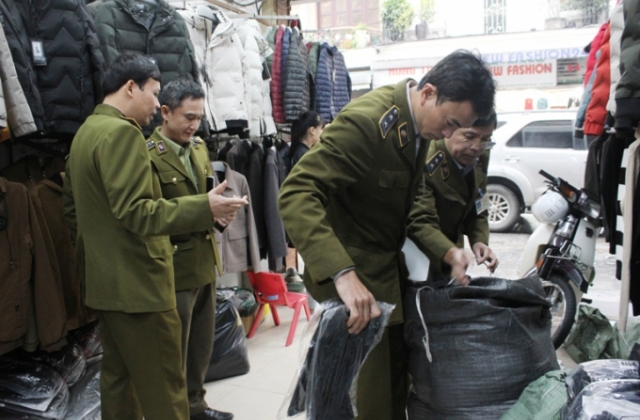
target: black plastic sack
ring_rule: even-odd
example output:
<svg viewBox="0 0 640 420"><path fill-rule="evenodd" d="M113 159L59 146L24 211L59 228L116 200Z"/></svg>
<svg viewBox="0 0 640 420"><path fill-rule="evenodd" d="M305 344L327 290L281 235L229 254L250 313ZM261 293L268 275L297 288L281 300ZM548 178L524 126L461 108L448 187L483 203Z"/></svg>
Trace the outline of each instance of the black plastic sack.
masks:
<svg viewBox="0 0 640 420"><path fill-rule="evenodd" d="M19 349L7 355L5 357L28 363L34 363L43 364L52 368L61 375L64 381L70 386L74 385L83 374L86 368L86 358L85 360L83 349L70 338L68 344L58 351L48 352L37 350L34 352L29 352Z"/></svg>
<svg viewBox="0 0 640 420"><path fill-rule="evenodd" d="M466 287L457 286L437 289L409 287L404 301L405 321L405 339L409 348L408 372L411 376L413 397L409 404L410 419L450 420L461 419L497 419L515 403L528 385L546 373L559 368L550 334L551 314L540 281L535 277L514 281L495 278L476 278ZM421 407L412 407L419 401ZM422 320L426 323L427 335Z"/></svg>
<svg viewBox="0 0 640 420"><path fill-rule="evenodd" d="M566 379L567 391L570 403L574 400L577 395L586 387L592 383L612 380L631 379L640 380L640 363L636 361L617 359L609 359L607 360L597 360L580 364L570 371Z"/></svg>
<svg viewBox="0 0 640 420"><path fill-rule="evenodd" d="M69 397L68 386L57 372L50 367L40 364L22 362L5 358L0 358L0 413L19 413L31 415L43 418L59 419L64 417L68 409Z"/></svg>
<svg viewBox="0 0 640 420"><path fill-rule="evenodd" d="M88 368L83 376L74 386L70 388L70 395L69 408L65 420L86 420L96 410L100 411L100 389L101 363L95 363Z"/></svg>
<svg viewBox="0 0 640 420"><path fill-rule="evenodd" d="M222 298L230 300L242 318L254 314L258 306L258 304L253 293L253 291L245 288L235 287L228 288L217 288L216 292L219 299Z"/></svg>
<svg viewBox="0 0 640 420"><path fill-rule="evenodd" d="M573 402L563 413L562 420L635 420L640 419L640 380L614 380L593 383L584 388L578 395Z"/></svg>
<svg viewBox="0 0 640 420"><path fill-rule="evenodd" d="M245 332L238 313L233 304L230 300L223 299L223 300L218 299L216 306L216 314L214 346L208 369L205 376L205 382L215 381L221 379L245 374L249 372L250 368L247 349Z"/></svg>
<svg viewBox="0 0 640 420"><path fill-rule="evenodd" d="M347 307L337 298L322 303L310 323L309 327L317 326L306 352L303 363L286 398L278 418L292 417L306 411L306 420L351 420L357 416L356 402L358 373L367 356L380 340L395 305L382 302L378 302L381 312L380 316L372 319L364 330L357 334L350 334L346 326L349 315Z"/></svg>
<svg viewBox="0 0 640 420"><path fill-rule="evenodd" d="M99 331L99 324L97 320L91 323L70 332L70 334L82 348L87 364L92 364L101 360L102 358L103 351L100 339Z"/></svg>

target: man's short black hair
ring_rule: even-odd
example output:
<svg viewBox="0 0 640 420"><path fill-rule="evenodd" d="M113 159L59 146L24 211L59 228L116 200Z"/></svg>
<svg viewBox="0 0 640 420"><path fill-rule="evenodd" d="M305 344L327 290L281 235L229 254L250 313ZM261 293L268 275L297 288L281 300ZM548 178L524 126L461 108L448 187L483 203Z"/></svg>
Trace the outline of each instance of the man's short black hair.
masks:
<svg viewBox="0 0 640 420"><path fill-rule="evenodd" d="M437 101L438 105L446 101L459 102L471 101L474 112L480 117L487 117L494 110L495 83L490 70L478 56L466 50L457 50L445 57L432 68L421 80L418 85L419 91L428 83L436 87L438 97Z"/></svg>
<svg viewBox="0 0 640 420"><path fill-rule="evenodd" d="M159 95L158 98L160 105L165 105L172 111L179 107L185 99L201 99L205 98L205 93L200 84L187 78L180 78L171 82L164 86Z"/></svg>
<svg viewBox="0 0 640 420"><path fill-rule="evenodd" d="M471 125L474 127L491 127L496 130L497 124L497 116L495 111L492 111L490 115L487 117L483 118L479 118Z"/></svg>
<svg viewBox="0 0 640 420"><path fill-rule="evenodd" d="M123 53L117 57L113 63L106 70L103 81L103 90L105 96L116 92L131 79L143 90L146 83L149 79L153 79L159 82L161 81L161 74L153 59L138 54L128 53Z"/></svg>

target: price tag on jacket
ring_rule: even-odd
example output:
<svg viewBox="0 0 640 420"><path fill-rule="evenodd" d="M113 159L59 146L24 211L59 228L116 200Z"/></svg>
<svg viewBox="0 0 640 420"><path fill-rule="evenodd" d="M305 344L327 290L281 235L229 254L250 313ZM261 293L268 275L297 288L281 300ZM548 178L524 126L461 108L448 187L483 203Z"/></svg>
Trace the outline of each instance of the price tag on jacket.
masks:
<svg viewBox="0 0 640 420"><path fill-rule="evenodd" d="M39 66L46 66L47 62L44 51L43 40L33 39L31 40L32 52L32 57L34 65Z"/></svg>

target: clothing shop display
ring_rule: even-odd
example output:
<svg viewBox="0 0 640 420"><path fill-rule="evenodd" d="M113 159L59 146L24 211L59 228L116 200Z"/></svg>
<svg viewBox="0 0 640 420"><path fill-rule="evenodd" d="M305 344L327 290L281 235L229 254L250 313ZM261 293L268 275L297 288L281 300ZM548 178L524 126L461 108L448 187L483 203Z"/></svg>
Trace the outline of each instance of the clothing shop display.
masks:
<svg viewBox="0 0 640 420"><path fill-rule="evenodd" d="M307 350L303 365L299 368L299 372L291 399L286 409L287 416L292 417L301 412L306 412L306 418L310 420L330 419L341 420L351 420L357 416L356 405L352 398L352 388L355 384L361 366L369 353L379 343L394 306L383 302L378 302L382 315L371 320L364 330L357 334L350 334L346 327L349 314L346 306L338 299L332 299L321 304L318 308L320 313L316 328Z"/></svg>
<svg viewBox="0 0 640 420"><path fill-rule="evenodd" d="M523 390L532 382L546 373L559 368L550 334L551 318L549 308L540 280L535 276L515 281L496 278L474 278L466 288L457 286L434 289L424 286L411 286L404 299L405 337L409 350L408 372L411 377L413 399L408 403L409 419L495 419L497 414L506 412L518 399Z"/></svg>
<svg viewBox="0 0 640 420"><path fill-rule="evenodd" d="M225 229L222 233L216 230L214 232L222 263L224 273L234 273L247 271L251 266L254 272L260 271L260 258L258 241L254 218L255 211L246 178L239 173L231 169L230 164L222 163L225 168L225 172L215 172L218 182L227 181L227 186L222 195L228 197L236 196L240 197L247 196L249 203L236 213L236 217Z"/></svg>

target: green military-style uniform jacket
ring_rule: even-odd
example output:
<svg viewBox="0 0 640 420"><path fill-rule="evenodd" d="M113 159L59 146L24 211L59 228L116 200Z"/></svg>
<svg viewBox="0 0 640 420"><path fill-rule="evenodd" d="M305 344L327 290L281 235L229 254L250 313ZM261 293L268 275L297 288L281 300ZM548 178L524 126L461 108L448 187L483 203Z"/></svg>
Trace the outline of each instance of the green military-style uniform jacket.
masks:
<svg viewBox="0 0 640 420"><path fill-rule="evenodd" d="M476 201L482 198L486 192L489 152L487 151L481 155L472 171L465 177L447 150L444 139L431 142L428 153L422 183L409 219L409 236L429 258L432 267L442 274L449 275L450 267L443 263L442 259L448 250L454 247L464 248L464 235L468 236L470 244L481 243L488 244L489 234L487 211L477 214L476 209Z"/></svg>
<svg viewBox="0 0 640 420"><path fill-rule="evenodd" d="M168 235L206 231L214 224L207 195L198 195L169 200L162 199L161 185L152 175L152 169L146 142L137 123L109 105L100 104L79 129L73 141L67 165L64 187L65 219L76 242L80 263L84 269L86 286L85 291L86 306L100 310L134 313L167 311L176 307L173 265L173 251Z"/></svg>
<svg viewBox="0 0 640 420"><path fill-rule="evenodd" d="M319 142L297 163L283 184L279 198L279 208L286 230L305 262L304 283L313 297L320 301L338 296L331 277L346 268L354 266L358 277L377 300L395 304L396 308L391 316L390 325L402 322L401 282L406 276L406 268L400 250L406 235L405 222L417 192L428 144L423 138L417 151L414 125L407 98L407 79L395 85L379 88L348 104L324 131Z"/></svg>
<svg viewBox="0 0 640 420"><path fill-rule="evenodd" d="M190 160L194 169L196 180L195 184L182 161L174 151L165 143L166 141L160 133L158 127L147 141L146 145L151 159L154 177L159 181L163 198L169 199L200 194L206 194L206 177L212 175L207 148L203 141L195 136L191 141L191 146ZM173 259L175 278L175 290L179 291L197 288L213 282L216 277L216 265L221 275L222 268L213 230L213 224L209 229L171 236L170 239L174 254Z"/></svg>

